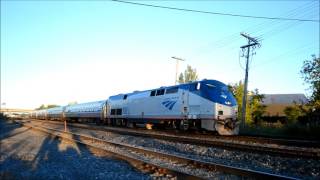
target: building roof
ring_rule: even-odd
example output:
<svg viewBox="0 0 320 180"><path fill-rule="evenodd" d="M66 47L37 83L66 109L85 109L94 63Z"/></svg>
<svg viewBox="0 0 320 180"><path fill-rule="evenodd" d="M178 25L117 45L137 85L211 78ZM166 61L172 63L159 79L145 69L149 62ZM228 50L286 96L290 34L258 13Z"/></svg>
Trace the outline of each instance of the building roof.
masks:
<svg viewBox="0 0 320 180"><path fill-rule="evenodd" d="M264 94L263 104L267 105L274 104L285 104L290 105L294 103L295 102L300 104L300 103L304 104L308 102L308 100L304 94Z"/></svg>

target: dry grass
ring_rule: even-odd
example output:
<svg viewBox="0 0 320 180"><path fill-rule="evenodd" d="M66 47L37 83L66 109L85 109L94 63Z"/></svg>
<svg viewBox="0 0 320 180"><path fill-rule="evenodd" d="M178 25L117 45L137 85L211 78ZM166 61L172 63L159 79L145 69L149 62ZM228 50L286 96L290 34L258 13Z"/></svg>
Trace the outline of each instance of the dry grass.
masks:
<svg viewBox="0 0 320 180"><path fill-rule="evenodd" d="M241 128L240 130L240 134L243 135L266 136L264 137L275 137L293 139L307 139L316 140L320 139L320 127L310 127L298 125L297 124L293 125L284 125L279 122L270 124L264 124L257 126L251 125L253 126L246 126L245 128Z"/></svg>

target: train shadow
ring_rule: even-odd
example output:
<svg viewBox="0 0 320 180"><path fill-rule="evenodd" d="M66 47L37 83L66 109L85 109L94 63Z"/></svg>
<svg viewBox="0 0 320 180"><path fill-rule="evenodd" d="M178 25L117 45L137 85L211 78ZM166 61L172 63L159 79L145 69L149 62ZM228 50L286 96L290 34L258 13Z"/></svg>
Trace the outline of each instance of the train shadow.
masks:
<svg viewBox="0 0 320 180"><path fill-rule="evenodd" d="M1 139L0 162L0 179L68 179L68 177L86 177L84 173L77 175L78 171L74 171L73 165L68 165L70 158L81 158L81 153L77 150L77 146L73 147L65 145L58 141L57 141L55 137L41 135L39 132L23 130L18 133L12 133L21 126L15 126L7 123L5 124L1 123L1 130L5 129L5 131L1 131L2 139ZM52 173L53 168L60 173Z"/></svg>
<svg viewBox="0 0 320 180"><path fill-rule="evenodd" d="M17 133L21 131L17 131L21 128L21 125L14 123L12 120L0 118L0 140L6 138L10 136L12 136Z"/></svg>
<svg viewBox="0 0 320 180"><path fill-rule="evenodd" d="M148 176L141 174L138 172L133 172L132 167L125 162L120 162L105 156L100 156L93 152L90 147L79 145L74 142L65 140L36 131L18 131L22 133L13 133L22 127L10 124L9 122L0 122L0 133L0 137L3 137L0 142L0 179L148 179Z"/></svg>

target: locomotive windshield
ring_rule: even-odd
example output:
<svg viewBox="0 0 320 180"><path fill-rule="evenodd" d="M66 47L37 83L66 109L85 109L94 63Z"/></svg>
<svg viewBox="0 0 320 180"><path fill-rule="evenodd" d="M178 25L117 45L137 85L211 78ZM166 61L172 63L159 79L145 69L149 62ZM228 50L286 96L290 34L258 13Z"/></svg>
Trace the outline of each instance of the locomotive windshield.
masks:
<svg viewBox="0 0 320 180"><path fill-rule="evenodd" d="M204 81L201 85L201 90L200 88L201 96L202 96L212 101L229 106L233 106L237 105L236 100L233 95L230 91L226 85L218 81L207 80L209 81Z"/></svg>

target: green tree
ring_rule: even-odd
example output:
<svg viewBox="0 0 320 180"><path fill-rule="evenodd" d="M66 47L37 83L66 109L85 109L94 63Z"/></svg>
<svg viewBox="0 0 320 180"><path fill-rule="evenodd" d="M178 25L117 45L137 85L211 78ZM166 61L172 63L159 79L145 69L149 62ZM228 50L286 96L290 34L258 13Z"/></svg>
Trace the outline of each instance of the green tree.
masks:
<svg viewBox="0 0 320 180"><path fill-rule="evenodd" d="M178 82L181 84L185 82L183 73L180 73L179 77Z"/></svg>
<svg viewBox="0 0 320 180"><path fill-rule="evenodd" d="M194 69L189 65L188 64L186 71L185 69L184 74L180 73L178 81L180 84L189 82L196 81L198 80L198 76L197 72L195 68Z"/></svg>
<svg viewBox="0 0 320 180"><path fill-rule="evenodd" d="M293 125L297 123L299 117L307 115L308 111L309 111L308 107L302 104L298 104L295 102L294 101L294 105L286 107L284 110L284 112L286 116L287 121L287 125Z"/></svg>
<svg viewBox="0 0 320 180"><path fill-rule="evenodd" d="M262 104L262 101L264 97L261 93L260 95L257 88L253 91L249 91L246 106L246 124L257 124L260 122L261 118L265 111L266 107L266 106ZM243 96L244 84L240 80L239 83L228 85L231 92L232 92L236 99L238 106L238 119L242 119L242 100Z"/></svg>
<svg viewBox="0 0 320 180"><path fill-rule="evenodd" d="M59 105L52 104L48 104L47 106L48 110L50 108L59 107Z"/></svg>
<svg viewBox="0 0 320 180"><path fill-rule="evenodd" d="M238 113L237 117L238 119L242 119L242 99L243 95L244 85L241 80L239 83L237 83L229 85L229 88L233 94L237 102L238 106ZM247 105L246 118L246 122L247 124L251 122L250 113L248 109L249 109L249 104L247 99Z"/></svg>
<svg viewBox="0 0 320 180"><path fill-rule="evenodd" d="M47 109L55 107L60 107L57 105L53 104L49 104L47 105L43 104L38 108L35 109L38 110Z"/></svg>
<svg viewBox="0 0 320 180"><path fill-rule="evenodd" d="M39 105L41 106L35 109L36 110L40 110L48 108L45 106L47 105L41 104L43 105Z"/></svg>
<svg viewBox="0 0 320 180"><path fill-rule="evenodd" d="M252 93L250 97L249 103L250 105L251 116L253 121L256 125L261 123L262 117L265 112L266 108L266 106L262 104L262 103L264 96L265 95L259 94L259 93L258 89L255 89Z"/></svg>
<svg viewBox="0 0 320 180"><path fill-rule="evenodd" d="M68 103L68 106L71 105L79 104L76 102L78 101L72 101Z"/></svg>
<svg viewBox="0 0 320 180"><path fill-rule="evenodd" d="M306 60L303 62L303 66L300 72L302 76L302 77L307 84L310 84L311 96L311 105L318 111L320 111L320 60L319 56L318 58L314 55L312 55L312 59L310 60Z"/></svg>

